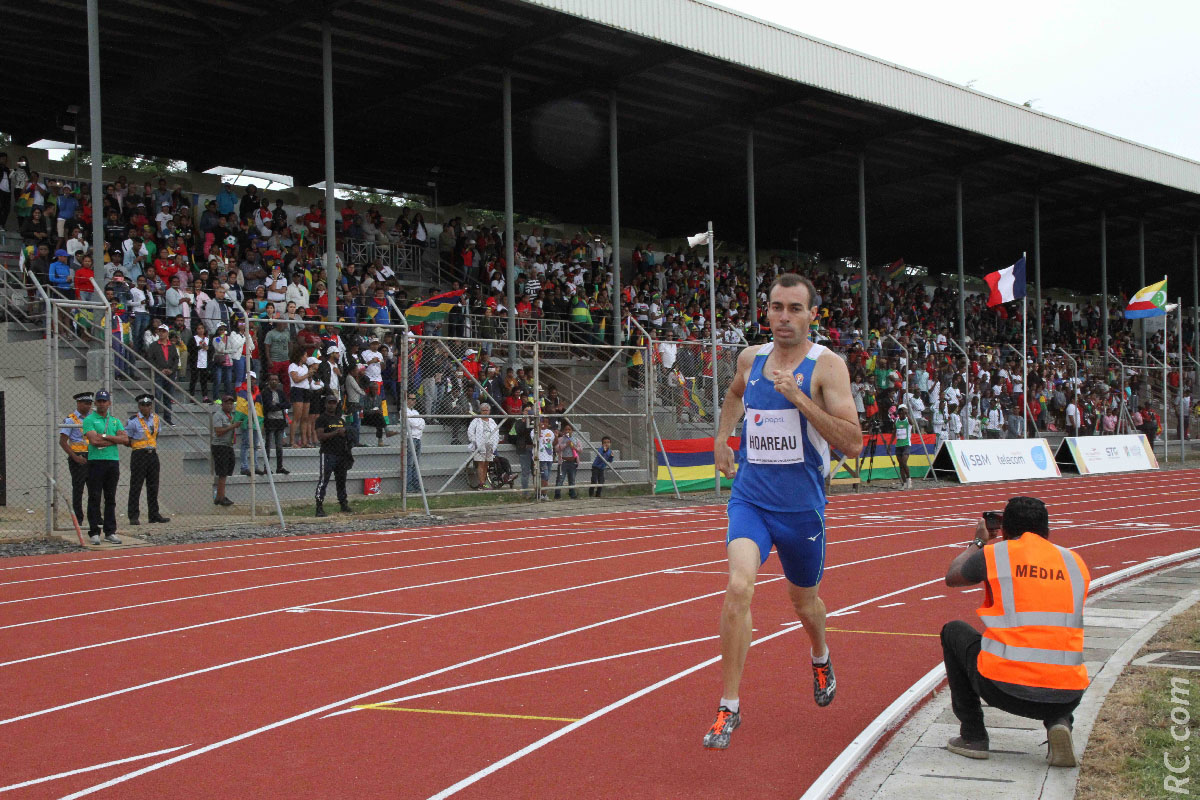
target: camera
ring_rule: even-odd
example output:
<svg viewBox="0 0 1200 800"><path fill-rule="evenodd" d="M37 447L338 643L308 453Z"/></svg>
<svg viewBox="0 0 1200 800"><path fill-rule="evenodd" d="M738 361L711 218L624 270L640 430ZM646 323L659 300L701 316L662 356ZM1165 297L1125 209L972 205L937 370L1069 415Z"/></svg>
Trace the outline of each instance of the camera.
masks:
<svg viewBox="0 0 1200 800"><path fill-rule="evenodd" d="M1003 513L998 511L986 511L982 513L982 517L989 532L999 531L1002 527Z"/></svg>
<svg viewBox="0 0 1200 800"><path fill-rule="evenodd" d="M872 419L869 424L869 434L874 435L881 433L881 424L877 419Z"/></svg>

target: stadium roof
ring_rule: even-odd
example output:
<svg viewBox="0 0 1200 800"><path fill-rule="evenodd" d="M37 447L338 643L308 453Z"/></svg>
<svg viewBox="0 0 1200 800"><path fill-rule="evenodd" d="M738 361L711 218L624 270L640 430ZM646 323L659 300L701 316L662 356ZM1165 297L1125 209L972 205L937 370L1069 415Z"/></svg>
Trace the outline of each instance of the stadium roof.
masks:
<svg viewBox="0 0 1200 800"><path fill-rule="evenodd" d="M1192 233L1200 227L1200 165L694 0L424 0L416 4L375 0L295 0L265 5L209 0L105 0L100 6L105 150L179 157L199 169L223 163L292 175L301 186L323 179L320 20L329 13L333 25L337 180L424 194L435 169L440 201L502 207L501 75L513 73L515 195L518 212L599 223L609 217L607 126L609 94L619 97L622 223L672 236L695 231L712 218L719 237L745 241L745 129L753 127L756 139L759 247L800 247L833 255L857 255L857 153L866 152L870 261L881 264L899 257L949 271L955 264L955 180L964 180L967 270L1003 266L1032 245L1032 197L1040 192L1045 283L1099 286L1099 210L1108 210L1110 287L1136 288L1138 220L1145 220L1147 273L1190 275ZM70 104L87 107L85 0L19 0L6 6L10 31L54 31L54 56L32 70L21 48L0 50L0 71L20 78L8 82L0 126L23 142L56 135L56 118Z"/></svg>

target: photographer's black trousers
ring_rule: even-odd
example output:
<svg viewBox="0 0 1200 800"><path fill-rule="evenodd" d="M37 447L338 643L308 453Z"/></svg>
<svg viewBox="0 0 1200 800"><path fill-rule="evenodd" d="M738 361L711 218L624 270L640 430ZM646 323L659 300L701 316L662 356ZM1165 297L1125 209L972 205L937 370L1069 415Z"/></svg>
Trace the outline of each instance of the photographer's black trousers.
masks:
<svg viewBox="0 0 1200 800"><path fill-rule="evenodd" d="M1064 721L1070 726L1073 722L1073 713L1081 700L1065 703L1042 703L1016 697L1005 692L989 679L978 673L977 660L981 647L981 634L964 621L953 621L943 626L940 634L951 697L952 710L960 722L960 735L969 742L988 741L981 701L986 700L989 706L1026 718L1040 720L1048 728L1057 721Z"/></svg>

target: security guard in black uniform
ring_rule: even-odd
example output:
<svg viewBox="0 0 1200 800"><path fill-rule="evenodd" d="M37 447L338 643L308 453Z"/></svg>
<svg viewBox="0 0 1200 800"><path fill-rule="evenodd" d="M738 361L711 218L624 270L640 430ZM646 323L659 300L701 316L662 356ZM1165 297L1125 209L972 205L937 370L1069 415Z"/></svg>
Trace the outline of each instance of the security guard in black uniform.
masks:
<svg viewBox="0 0 1200 800"><path fill-rule="evenodd" d="M145 484L150 523L165 523L171 520L160 515L158 501L160 462L157 453L157 438L161 425L160 419L153 409L154 397L147 393L137 397L138 411L129 421L126 426L130 446L133 451L130 462L130 482L127 512L130 525L139 525L141 485Z"/></svg>
<svg viewBox="0 0 1200 800"><path fill-rule="evenodd" d="M83 435L82 428L83 419L92 411L94 396L92 392L82 392L72 396L78 406L76 410L64 418L59 438L59 446L68 456L68 467L71 480L72 509L77 522L83 524L86 520L83 509L83 497L88 475L88 444Z"/></svg>

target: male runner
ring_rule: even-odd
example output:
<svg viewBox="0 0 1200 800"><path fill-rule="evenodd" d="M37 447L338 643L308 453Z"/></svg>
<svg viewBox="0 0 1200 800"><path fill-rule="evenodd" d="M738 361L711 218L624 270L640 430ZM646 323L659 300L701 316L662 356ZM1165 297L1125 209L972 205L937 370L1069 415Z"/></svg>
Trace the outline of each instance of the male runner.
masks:
<svg viewBox="0 0 1200 800"><path fill-rule="evenodd" d="M724 749L741 721L739 686L752 634L750 604L758 571L774 545L788 581L791 601L811 643L815 702L826 707L834 698L836 684L825 640L825 607L818 594L824 563L824 481L829 468L830 445L850 457L861 451L862 437L845 362L822 345L808 341L808 329L817 312L814 285L801 275L786 273L775 280L769 292L768 316L773 342L746 348L739 355L736 375L724 400L715 450L716 465L725 476L735 475L734 455L727 442L744 411L745 416L733 488L728 506L729 526L727 537L729 580L720 623L723 691L716 720L703 739L705 748Z"/></svg>

